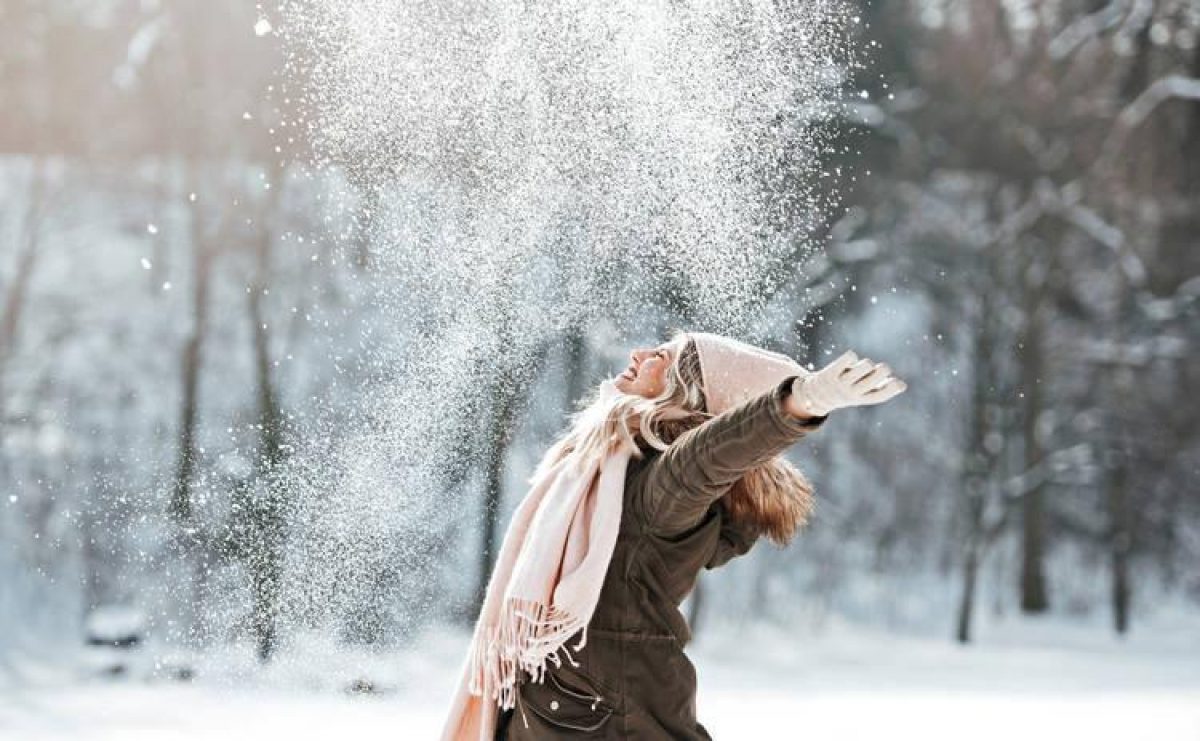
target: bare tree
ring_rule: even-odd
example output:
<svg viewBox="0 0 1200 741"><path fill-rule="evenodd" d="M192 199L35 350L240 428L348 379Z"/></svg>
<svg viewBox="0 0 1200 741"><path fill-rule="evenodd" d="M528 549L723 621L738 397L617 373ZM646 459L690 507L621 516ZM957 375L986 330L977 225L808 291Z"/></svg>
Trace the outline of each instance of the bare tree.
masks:
<svg viewBox="0 0 1200 741"><path fill-rule="evenodd" d="M271 357L271 332L263 304L271 288L272 246L276 236L272 226L278 207L282 186L280 168L276 167L265 182L267 195L258 209L255 220L254 271L247 293L248 318L252 325L252 336L259 438L254 475L256 483L240 489L244 492L253 492L253 496L238 513L248 518L247 539L240 550L251 576L253 601L253 622L259 658L265 662L273 656L277 643L277 618L286 531L286 492L278 471L285 460L285 425L272 368L276 366Z"/></svg>
<svg viewBox="0 0 1200 741"><path fill-rule="evenodd" d="M40 224L45 207L46 195L46 177L44 159L36 155L30 162L29 184L27 200L21 222L20 235L20 245L12 278L5 290L6 295L0 316L0 432L2 432L5 420L4 373L8 358L14 352L28 295L29 288L37 262L40 245Z"/></svg>

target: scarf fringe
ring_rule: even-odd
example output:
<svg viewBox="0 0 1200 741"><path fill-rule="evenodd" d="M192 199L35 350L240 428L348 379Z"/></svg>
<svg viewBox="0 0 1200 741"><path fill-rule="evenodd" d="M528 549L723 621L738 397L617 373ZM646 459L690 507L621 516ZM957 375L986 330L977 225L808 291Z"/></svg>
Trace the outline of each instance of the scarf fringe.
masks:
<svg viewBox="0 0 1200 741"><path fill-rule="evenodd" d="M561 666L559 651L576 667L581 666L571 655L571 650L578 652L586 645L586 625L579 617L565 612L557 607L532 600L509 598L501 608L498 623L484 628L485 640L476 639L473 646L468 689L473 695L482 695L484 686L490 686L492 698L498 702L501 709L512 708L515 703L519 671L525 670L536 683L543 680L547 661L553 661L556 666ZM565 645L568 639L582 628L581 638L573 647Z"/></svg>

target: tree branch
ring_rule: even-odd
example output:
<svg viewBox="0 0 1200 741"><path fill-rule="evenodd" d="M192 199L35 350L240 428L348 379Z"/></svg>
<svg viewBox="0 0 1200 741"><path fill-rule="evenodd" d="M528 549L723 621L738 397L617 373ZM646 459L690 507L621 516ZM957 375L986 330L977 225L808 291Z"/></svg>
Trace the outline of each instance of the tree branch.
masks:
<svg viewBox="0 0 1200 741"><path fill-rule="evenodd" d="M1192 100L1200 100L1200 79L1177 75L1168 75L1157 80L1133 100L1118 114L1114 126L1101 148L1101 154L1096 164L1103 168L1110 165L1123 148L1130 134L1138 127L1163 103L1170 99L1181 98Z"/></svg>

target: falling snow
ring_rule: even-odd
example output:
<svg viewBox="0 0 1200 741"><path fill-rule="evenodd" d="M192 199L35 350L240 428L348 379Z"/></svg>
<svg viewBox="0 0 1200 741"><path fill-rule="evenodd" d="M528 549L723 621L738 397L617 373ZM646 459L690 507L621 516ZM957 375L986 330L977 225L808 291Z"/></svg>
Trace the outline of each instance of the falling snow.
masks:
<svg viewBox="0 0 1200 741"><path fill-rule="evenodd" d="M836 194L816 181L853 64L846 3L829 1L686 6L665 2L515 4L466 1L453 7L396 0L322 0L282 4L277 31L288 50L290 90L303 92L300 119L270 130L281 140L289 128L303 127L316 145L316 173L341 173L355 186L342 193L346 213L356 213L373 249L374 270L387 278L373 300L383 314L408 317L419 325L378 383L359 389L358 434L332 436L313 429L289 469L290 517L305 524L290 552L292 603L328 605L338 600L349 611L374 592L370 578L398 578L386 564L402 559L417 574L462 515L446 459L480 464L487 445L462 445L464 430L452 422L489 403L498 384L528 379L538 358L576 326L621 342L646 306L668 302L698 326L753 335L768 293L800 278L799 264L817 248L811 236ZM361 583L347 582L346 573L365 574ZM361 235L350 232L343 252Z"/></svg>

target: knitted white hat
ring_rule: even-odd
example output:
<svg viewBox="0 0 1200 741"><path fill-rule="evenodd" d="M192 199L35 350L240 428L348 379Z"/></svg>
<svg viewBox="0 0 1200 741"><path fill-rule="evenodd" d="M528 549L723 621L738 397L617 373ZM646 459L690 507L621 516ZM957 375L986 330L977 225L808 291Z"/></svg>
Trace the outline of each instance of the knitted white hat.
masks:
<svg viewBox="0 0 1200 741"><path fill-rule="evenodd" d="M812 373L790 357L723 336L704 332L688 332L697 347L701 369L702 381L708 413L717 415L773 387L787 377L793 375L806 376Z"/></svg>

